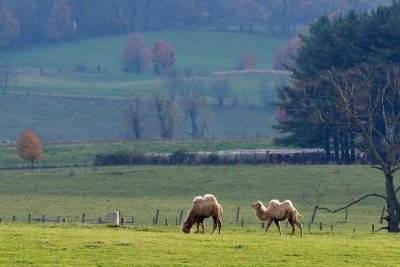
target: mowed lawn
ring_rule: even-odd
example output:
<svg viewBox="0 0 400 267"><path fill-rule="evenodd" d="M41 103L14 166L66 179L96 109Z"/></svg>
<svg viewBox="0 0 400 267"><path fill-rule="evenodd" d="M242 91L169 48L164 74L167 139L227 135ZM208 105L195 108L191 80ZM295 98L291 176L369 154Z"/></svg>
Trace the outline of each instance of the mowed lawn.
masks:
<svg viewBox="0 0 400 267"><path fill-rule="evenodd" d="M259 231L233 230L224 232L220 235L186 234L180 233L175 229L164 227L147 227L143 228L133 227L112 228L104 226L72 225L53 225L1 224L0 229L0 265L5 266L398 266L398 253L400 246L398 234L373 233L328 233L306 234L304 238L297 236L291 237L287 235L280 236L271 234L266 237Z"/></svg>

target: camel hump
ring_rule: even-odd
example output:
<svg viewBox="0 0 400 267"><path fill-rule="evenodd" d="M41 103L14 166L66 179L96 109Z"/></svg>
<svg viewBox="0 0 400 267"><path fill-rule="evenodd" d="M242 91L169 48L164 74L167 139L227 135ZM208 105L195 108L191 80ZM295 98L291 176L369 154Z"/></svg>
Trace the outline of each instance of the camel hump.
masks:
<svg viewBox="0 0 400 267"><path fill-rule="evenodd" d="M271 200L270 201L269 206L274 207L278 207L281 203L280 204L279 200L275 199Z"/></svg>
<svg viewBox="0 0 400 267"><path fill-rule="evenodd" d="M205 194L203 198L204 201L207 202L211 202L218 203L218 202L214 195L210 194Z"/></svg>

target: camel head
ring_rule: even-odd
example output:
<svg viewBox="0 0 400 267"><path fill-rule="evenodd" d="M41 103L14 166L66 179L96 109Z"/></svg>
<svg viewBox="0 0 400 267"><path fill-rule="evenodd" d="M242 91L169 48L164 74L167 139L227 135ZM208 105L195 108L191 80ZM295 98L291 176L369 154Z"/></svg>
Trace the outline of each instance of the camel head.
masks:
<svg viewBox="0 0 400 267"><path fill-rule="evenodd" d="M263 206L262 202L260 201L258 201L254 203L250 206L253 207L254 209L258 209Z"/></svg>
<svg viewBox="0 0 400 267"><path fill-rule="evenodd" d="M182 225L182 231L186 234L190 233L192 226L193 225L187 222L184 222Z"/></svg>

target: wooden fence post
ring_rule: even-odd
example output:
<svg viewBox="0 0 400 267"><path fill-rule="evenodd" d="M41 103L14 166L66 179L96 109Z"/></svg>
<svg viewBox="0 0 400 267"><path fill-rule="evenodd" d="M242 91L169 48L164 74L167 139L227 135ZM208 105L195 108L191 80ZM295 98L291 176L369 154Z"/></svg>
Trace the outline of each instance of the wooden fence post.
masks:
<svg viewBox="0 0 400 267"><path fill-rule="evenodd" d="M183 214L183 210L181 210L180 214L179 223L180 226L181 222Z"/></svg>
<svg viewBox="0 0 400 267"><path fill-rule="evenodd" d="M158 223L159 213L159 209L157 209L155 220L155 223L153 224L157 224Z"/></svg>
<svg viewBox="0 0 400 267"><path fill-rule="evenodd" d="M168 222L166 218L165 221L165 226L168 226Z"/></svg>
<svg viewBox="0 0 400 267"><path fill-rule="evenodd" d="M42 218L42 223L46 222L45 221L45 215L43 215Z"/></svg>
<svg viewBox="0 0 400 267"><path fill-rule="evenodd" d="M32 222L31 221L31 214L28 214L28 223Z"/></svg>
<svg viewBox="0 0 400 267"><path fill-rule="evenodd" d="M375 227L373 223L372 226L372 232L375 232Z"/></svg>
<svg viewBox="0 0 400 267"><path fill-rule="evenodd" d="M242 218L241 223L242 229L244 226L244 218L243 220Z"/></svg>
<svg viewBox="0 0 400 267"><path fill-rule="evenodd" d="M239 222L240 208L240 207L237 208L236 220L237 224Z"/></svg>
<svg viewBox="0 0 400 267"><path fill-rule="evenodd" d="M82 218L81 222L84 223L85 223L85 213L82 214Z"/></svg>
<svg viewBox="0 0 400 267"><path fill-rule="evenodd" d="M320 221L319 228L321 232L323 228L323 223L321 222Z"/></svg>
<svg viewBox="0 0 400 267"><path fill-rule="evenodd" d="M15 222L17 221L17 217L15 216L13 216L12 221Z"/></svg>

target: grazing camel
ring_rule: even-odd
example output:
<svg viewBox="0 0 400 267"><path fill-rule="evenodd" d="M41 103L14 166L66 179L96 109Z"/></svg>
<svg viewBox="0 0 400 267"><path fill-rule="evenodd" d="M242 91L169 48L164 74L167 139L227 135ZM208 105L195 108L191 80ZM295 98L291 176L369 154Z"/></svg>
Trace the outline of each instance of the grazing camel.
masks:
<svg viewBox="0 0 400 267"><path fill-rule="evenodd" d="M286 200L281 203L277 200L271 200L268 207L266 208L261 201L257 201L251 205L256 211L256 215L260 221L266 222L266 229L265 234L267 234L269 228L273 221L277 225L280 235L282 235L280 224L280 221L287 219L291 225L292 229L292 237L295 231L295 225L297 225L300 229L301 238L303 235L302 224L298 221L298 216L302 216L293 205L290 200Z"/></svg>
<svg viewBox="0 0 400 267"><path fill-rule="evenodd" d="M194 198L192 207L182 225L182 231L189 234L192 227L196 222L197 228L196 234L199 230L199 226L201 226L205 234L204 223L204 219L212 216L214 222L214 226L211 235L214 231L218 227L219 234L221 229L222 224L221 223L221 219L223 211L222 207L214 196L210 194L206 194L204 197L198 196Z"/></svg>

